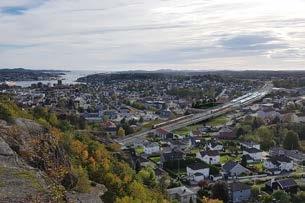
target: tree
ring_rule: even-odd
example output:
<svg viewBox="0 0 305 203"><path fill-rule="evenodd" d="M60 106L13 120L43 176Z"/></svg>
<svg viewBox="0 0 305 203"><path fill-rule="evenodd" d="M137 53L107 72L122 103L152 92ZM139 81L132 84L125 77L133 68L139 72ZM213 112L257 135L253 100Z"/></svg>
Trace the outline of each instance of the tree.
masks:
<svg viewBox="0 0 305 203"><path fill-rule="evenodd" d="M278 203L288 203L292 202L289 200L291 199L289 194L281 190L279 190L275 191L272 195L272 196L276 201Z"/></svg>
<svg viewBox="0 0 305 203"><path fill-rule="evenodd" d="M121 137L125 136L125 130L121 127L120 127L117 133L118 136Z"/></svg>
<svg viewBox="0 0 305 203"><path fill-rule="evenodd" d="M150 188L155 187L157 185L156 178L155 174L152 168L148 167L146 168L144 168L138 172L137 176L137 180L138 180Z"/></svg>
<svg viewBox="0 0 305 203"><path fill-rule="evenodd" d="M251 193L252 197L254 200L258 199L258 197L260 193L260 188L258 186L254 185L251 189Z"/></svg>
<svg viewBox="0 0 305 203"><path fill-rule="evenodd" d="M4 106L0 105L0 119L2 119L8 122L8 123L12 123L13 119L11 112L6 108Z"/></svg>
<svg viewBox="0 0 305 203"><path fill-rule="evenodd" d="M227 184L224 182L216 182L212 187L212 197L213 199L217 199L221 200L226 203L227 202L229 201L229 197L228 188Z"/></svg>
<svg viewBox="0 0 305 203"><path fill-rule="evenodd" d="M286 149L291 150L298 149L299 147L299 138L297 134L293 131L289 130L291 131L288 131L286 135L283 143L283 147Z"/></svg>
<svg viewBox="0 0 305 203"><path fill-rule="evenodd" d="M305 192L303 191L298 192L296 195L293 196L293 201L291 202L298 203L304 203L305 201Z"/></svg>
<svg viewBox="0 0 305 203"><path fill-rule="evenodd" d="M51 125L53 126L57 126L58 125L58 121L57 117L55 113L50 113L48 120Z"/></svg>
<svg viewBox="0 0 305 203"><path fill-rule="evenodd" d="M203 197L202 202L203 203L223 203L223 201L216 199L212 199L205 197Z"/></svg>
<svg viewBox="0 0 305 203"><path fill-rule="evenodd" d="M247 167L247 161L246 156L242 156L241 164L242 166Z"/></svg>
<svg viewBox="0 0 305 203"><path fill-rule="evenodd" d="M258 138L261 145L262 150L270 150L268 149L274 145L273 136L274 138L273 132L272 130L265 126L261 126L261 127L257 129L256 133L255 133Z"/></svg>
<svg viewBox="0 0 305 203"><path fill-rule="evenodd" d="M90 182L87 174L85 170L80 166L76 169L73 169L73 173L78 177L78 179L75 189L76 190L79 192L84 192L82 193L89 192L90 190Z"/></svg>
<svg viewBox="0 0 305 203"><path fill-rule="evenodd" d="M272 203L272 198L273 200L272 196L266 193L262 195L260 199L260 202L265 203Z"/></svg>

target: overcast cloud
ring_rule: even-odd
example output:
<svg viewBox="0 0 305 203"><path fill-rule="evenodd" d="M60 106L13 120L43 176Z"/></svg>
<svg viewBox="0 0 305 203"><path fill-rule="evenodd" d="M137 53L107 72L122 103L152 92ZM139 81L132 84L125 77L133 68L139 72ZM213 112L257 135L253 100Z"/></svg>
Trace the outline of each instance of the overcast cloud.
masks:
<svg viewBox="0 0 305 203"><path fill-rule="evenodd" d="M53 68L110 71L108 70L145 69L149 70L162 68L185 69L290 69L305 69L305 0L187 0L43 0L0 0L0 68L8 67Z"/></svg>

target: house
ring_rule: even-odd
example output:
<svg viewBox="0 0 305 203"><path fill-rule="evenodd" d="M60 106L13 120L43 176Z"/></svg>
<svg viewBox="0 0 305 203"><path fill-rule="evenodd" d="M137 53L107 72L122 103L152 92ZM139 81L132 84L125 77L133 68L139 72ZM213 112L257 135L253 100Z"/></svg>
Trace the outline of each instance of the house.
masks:
<svg viewBox="0 0 305 203"><path fill-rule="evenodd" d="M184 186L180 186L182 187L170 188L172 189L167 189L167 192L169 196L172 201L174 200L178 200L178 202L183 203L197 202L196 201L197 197L196 193L191 190L188 188Z"/></svg>
<svg viewBox="0 0 305 203"><path fill-rule="evenodd" d="M244 148L243 151L243 155L248 155L255 161L260 161L262 158L262 151L256 148Z"/></svg>
<svg viewBox="0 0 305 203"><path fill-rule="evenodd" d="M271 192L275 191L273 190L279 190L277 189L284 190L285 192L292 193L297 193L298 189L298 185L294 179L290 178L285 178L287 179L275 180L273 179L269 181L265 184L267 190Z"/></svg>
<svg viewBox="0 0 305 203"><path fill-rule="evenodd" d="M169 141L169 144L171 148L177 148L181 150L185 150L191 147L192 146L192 142L190 138L188 136L187 138L174 140L173 139Z"/></svg>
<svg viewBox="0 0 305 203"><path fill-rule="evenodd" d="M242 142L240 143L241 147L242 150L246 148L255 148L259 150L260 150L260 144L254 143L256 142L248 141L244 141L246 142Z"/></svg>
<svg viewBox="0 0 305 203"><path fill-rule="evenodd" d="M158 153L160 152L160 148L158 143L152 142L147 142L143 144L144 149L144 153L149 155L151 154Z"/></svg>
<svg viewBox="0 0 305 203"><path fill-rule="evenodd" d="M115 125L116 124L110 121L106 121L102 123L102 127L105 131L107 135L109 135L113 136L117 134L117 126Z"/></svg>
<svg viewBox="0 0 305 203"><path fill-rule="evenodd" d="M209 164L219 164L220 162L220 156L218 151L214 150L207 150L209 151L205 151L197 152L196 154L196 158L197 158Z"/></svg>
<svg viewBox="0 0 305 203"><path fill-rule="evenodd" d="M114 110L107 110L103 112L103 117L105 117L111 120L117 119L118 117L118 112Z"/></svg>
<svg viewBox="0 0 305 203"><path fill-rule="evenodd" d="M155 135L161 138L162 139L172 139L173 137L173 133L170 132L162 128L158 128L157 130L156 128Z"/></svg>
<svg viewBox="0 0 305 203"><path fill-rule="evenodd" d="M163 177L167 175L167 172L161 168L158 167L154 169L155 174L158 180L159 180Z"/></svg>
<svg viewBox="0 0 305 203"><path fill-rule="evenodd" d="M234 139L236 138L236 134L234 133L233 129L232 129L228 126L223 126L218 133L217 137L220 139L230 139L228 140Z"/></svg>
<svg viewBox="0 0 305 203"><path fill-rule="evenodd" d="M242 174L247 174L251 173L251 171L243 166L237 162L231 161L230 161L226 163L222 166L223 173L224 171L224 175L225 177L232 176L230 177L236 176L240 176Z"/></svg>
<svg viewBox="0 0 305 203"><path fill-rule="evenodd" d="M209 173L210 169L206 164L199 162L200 163L195 163L191 164L186 167L187 175L191 177L194 181L198 182L208 177L209 177Z"/></svg>
<svg viewBox="0 0 305 203"><path fill-rule="evenodd" d="M223 149L223 145L221 143L214 140L212 141L207 144L207 146L209 150L213 150L222 151Z"/></svg>
<svg viewBox="0 0 305 203"><path fill-rule="evenodd" d="M160 159L161 163L167 162L170 161L181 160L185 158L185 153L182 151L177 149L173 149L170 151L161 153Z"/></svg>
<svg viewBox="0 0 305 203"><path fill-rule="evenodd" d="M251 187L249 185L239 182L234 182L229 185L230 191L231 200L233 203L237 203L246 202L250 199L251 195Z"/></svg>
<svg viewBox="0 0 305 203"><path fill-rule="evenodd" d="M264 161L264 167L268 170L272 172L274 174L278 174L279 172L288 171L292 171L293 169L293 161L289 158L283 155L281 156L273 156Z"/></svg>
<svg viewBox="0 0 305 203"><path fill-rule="evenodd" d="M244 158L247 162L248 163L253 163L257 161L255 160L248 154L244 155L242 155L242 160L244 160Z"/></svg>
<svg viewBox="0 0 305 203"><path fill-rule="evenodd" d="M305 160L305 153L301 152L298 150L287 150L281 147L275 147L269 150L269 154L272 156L280 156L284 155L291 159L295 162L299 164L302 164Z"/></svg>

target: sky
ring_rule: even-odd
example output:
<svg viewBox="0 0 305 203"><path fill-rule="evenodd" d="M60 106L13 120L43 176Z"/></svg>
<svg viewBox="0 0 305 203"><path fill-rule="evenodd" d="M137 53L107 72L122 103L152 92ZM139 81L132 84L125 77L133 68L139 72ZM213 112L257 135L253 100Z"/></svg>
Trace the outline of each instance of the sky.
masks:
<svg viewBox="0 0 305 203"><path fill-rule="evenodd" d="M146 70L163 69L204 70L227 69L234 70L259 69L278 70L285 69L294 70L298 69L305 70L305 0L175 0L0 0L0 68L14 68L18 67L40 69L92 70L109 71L139 69Z"/></svg>

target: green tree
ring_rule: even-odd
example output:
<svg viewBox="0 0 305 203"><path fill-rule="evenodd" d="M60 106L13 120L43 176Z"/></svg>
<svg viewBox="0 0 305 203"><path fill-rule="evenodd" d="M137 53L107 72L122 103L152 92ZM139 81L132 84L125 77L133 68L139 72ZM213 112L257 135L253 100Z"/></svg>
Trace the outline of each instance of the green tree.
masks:
<svg viewBox="0 0 305 203"><path fill-rule="evenodd" d="M51 125L53 126L57 126L58 125L58 121L57 117L55 113L50 113L49 116L48 120Z"/></svg>
<svg viewBox="0 0 305 203"><path fill-rule="evenodd" d="M214 199L218 199L223 201L224 202L228 202L229 198L228 187L226 183L224 182L216 182L212 187L212 198Z"/></svg>
<svg viewBox="0 0 305 203"><path fill-rule="evenodd" d="M77 177L78 178L77 183L75 187L75 191L76 190L79 192L86 193L84 192L89 192L90 190L90 182L86 171L80 166L76 169L73 169L73 172Z"/></svg>
<svg viewBox="0 0 305 203"><path fill-rule="evenodd" d="M261 127L257 129L255 134L258 138L261 145L262 150L267 150L274 145L274 142L273 137L274 139L273 131L267 127L265 126L261 126Z"/></svg>
<svg viewBox="0 0 305 203"><path fill-rule="evenodd" d="M278 203L288 203L292 202L289 200L291 199L289 194L281 190L279 190L275 191L272 195L272 196L275 200Z"/></svg>
<svg viewBox="0 0 305 203"><path fill-rule="evenodd" d="M157 184L156 177L154 171L151 167L146 167L148 168L145 168L139 171L137 175L137 180L138 180L144 184L145 185L151 188L155 187Z"/></svg>
<svg viewBox="0 0 305 203"><path fill-rule="evenodd" d="M303 191L298 192L296 195L293 196L293 201L291 202L296 203L304 203L305 201L305 192Z"/></svg>
<svg viewBox="0 0 305 203"><path fill-rule="evenodd" d="M286 149L291 150L298 149L299 147L299 139L298 134L297 134L293 131L289 130L291 131L288 131L286 135L283 143L283 147Z"/></svg>
<svg viewBox="0 0 305 203"><path fill-rule="evenodd" d="M8 123L12 123L13 121L13 117L10 111L6 108L0 104L0 119L2 119L8 122Z"/></svg>

